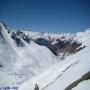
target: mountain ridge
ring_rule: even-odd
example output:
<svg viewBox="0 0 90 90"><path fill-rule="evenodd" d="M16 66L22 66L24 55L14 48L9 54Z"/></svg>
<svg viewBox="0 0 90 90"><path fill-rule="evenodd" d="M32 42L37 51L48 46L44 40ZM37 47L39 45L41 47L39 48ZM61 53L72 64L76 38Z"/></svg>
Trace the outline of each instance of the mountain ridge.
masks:
<svg viewBox="0 0 90 90"><path fill-rule="evenodd" d="M76 34L69 34L71 33L63 34L56 34L50 33L52 34L48 33L42 33L27 31L18 31L20 30L16 31L10 30L11 29L7 26L6 25L4 26L9 28L6 28L7 31L9 31L7 32L11 34L11 37L19 48L19 46L23 47L24 45L22 41L23 40L28 43L30 43L30 40L32 40L36 43L40 45L48 47L54 54L61 57L62 58L66 57L68 54L72 54L84 48L86 46L80 47L82 44L82 42L78 41L77 40L78 33Z"/></svg>

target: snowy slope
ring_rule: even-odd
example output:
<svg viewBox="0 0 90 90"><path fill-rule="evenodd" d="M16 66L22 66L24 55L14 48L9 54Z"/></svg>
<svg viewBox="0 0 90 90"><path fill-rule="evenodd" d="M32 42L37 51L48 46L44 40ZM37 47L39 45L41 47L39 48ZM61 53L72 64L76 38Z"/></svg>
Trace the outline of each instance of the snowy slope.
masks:
<svg viewBox="0 0 90 90"><path fill-rule="evenodd" d="M26 43L23 39L22 42L23 42L25 46L23 48L21 47L17 47L15 43L14 44L14 40L10 37L10 33L8 33L4 26L2 25L4 24L0 24L0 66L3 66L1 67L0 68L0 84L1 86L6 85L17 85L21 84L21 83L29 78L30 78L38 74L43 71L47 68L59 61L57 57L47 48L44 46L37 45L37 44L32 41L31 40L30 44Z"/></svg>
<svg viewBox="0 0 90 90"><path fill-rule="evenodd" d="M39 85L40 89L40 90L44 89L42 90L70 90L69 87L72 83L78 80L84 76L82 75L84 75L88 72L90 71L90 62L89 58L90 54L90 30L88 30L84 33L78 33L77 36L78 36L78 40L82 41L85 46L86 44L86 48L75 54L71 56L68 56L65 61L63 61L57 64L50 68L45 72L40 75L33 78L29 80L23 84L21 86L19 90L33 90L35 84L37 83ZM89 84L89 82L87 86L88 88ZM85 87L84 90L86 90ZM81 83L80 81L79 83ZM69 88L67 88L68 86ZM72 88L74 88L73 86ZM75 90L77 90L76 88ZM90 74L89 75L90 77Z"/></svg>
<svg viewBox="0 0 90 90"><path fill-rule="evenodd" d="M73 90L89 90L90 88L90 80L86 80L82 82L79 84L79 85L72 89Z"/></svg>

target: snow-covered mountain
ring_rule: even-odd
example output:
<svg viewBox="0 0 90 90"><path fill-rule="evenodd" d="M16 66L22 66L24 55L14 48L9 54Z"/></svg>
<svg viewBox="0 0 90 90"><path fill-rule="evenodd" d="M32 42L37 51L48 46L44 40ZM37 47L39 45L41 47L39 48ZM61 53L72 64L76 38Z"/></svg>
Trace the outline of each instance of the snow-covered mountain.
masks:
<svg viewBox="0 0 90 90"><path fill-rule="evenodd" d="M38 83L40 90L81 90L80 87L83 90L89 90L90 88L90 63L89 57L90 53L90 29L88 29L84 32L79 32L75 34L71 34L69 33L65 34L49 33L41 33L29 31L14 30L2 23L0 23L0 86L3 87L9 86L12 87L14 86L19 88L19 90L33 90L36 83L37 85ZM85 84L85 86L82 85Z"/></svg>
<svg viewBox="0 0 90 90"><path fill-rule="evenodd" d="M68 34L63 33L65 34L50 33L42 33L27 31L14 30L10 30L10 29L7 25L3 24L8 33L12 35L10 35L11 39L13 39L15 44L18 46L16 47L21 47L25 46L23 42L24 41L29 44L30 44L30 41L33 41L38 44L42 46L45 46L51 50L55 55L60 57L63 58L64 58L70 54L73 54L79 51L85 47L86 46L82 46L82 42L78 41L80 42L77 41L77 35L75 34L66 33Z"/></svg>
<svg viewBox="0 0 90 90"><path fill-rule="evenodd" d="M19 83L23 82L25 80L38 74L42 71L44 71L44 70L57 62L59 62L58 58L46 47L45 46L41 46L35 43L34 41L30 40L30 44L26 43L22 38L18 37L17 36L17 40L21 40L20 41L19 43L23 42L21 43L25 46L21 47L21 46L18 47L14 40L13 38L12 40L11 34L12 36L12 32L10 33L8 33L8 29L5 29L4 25L2 24L0 24L0 75L1 73L0 78L0 82L3 86L4 83L4 85L8 85L10 83L10 85L14 83L16 84ZM8 82L9 80L10 82Z"/></svg>

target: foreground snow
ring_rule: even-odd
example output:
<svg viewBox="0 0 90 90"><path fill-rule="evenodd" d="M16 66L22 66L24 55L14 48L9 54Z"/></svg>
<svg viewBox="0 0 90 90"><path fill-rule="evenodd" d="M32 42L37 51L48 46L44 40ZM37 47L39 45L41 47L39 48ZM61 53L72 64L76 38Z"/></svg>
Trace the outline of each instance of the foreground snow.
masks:
<svg viewBox="0 0 90 90"><path fill-rule="evenodd" d="M79 85L72 89L73 90L89 90L90 88L90 80L86 80L82 82L79 84Z"/></svg>
<svg viewBox="0 0 90 90"><path fill-rule="evenodd" d="M90 62L89 58L90 54L90 39L89 41L90 37L90 32L89 35L86 31L86 34L82 37L83 43L85 43L87 47L81 51L71 56L68 56L65 61L63 61L55 65L50 68L45 72L36 77L33 77L35 78L29 80L23 84L21 86L19 89L20 90L33 90L35 84L38 84L40 88L40 90L63 90L68 87L68 86L74 82L79 79L90 70ZM87 38L86 36L87 34ZM89 84L88 85L89 87Z"/></svg>

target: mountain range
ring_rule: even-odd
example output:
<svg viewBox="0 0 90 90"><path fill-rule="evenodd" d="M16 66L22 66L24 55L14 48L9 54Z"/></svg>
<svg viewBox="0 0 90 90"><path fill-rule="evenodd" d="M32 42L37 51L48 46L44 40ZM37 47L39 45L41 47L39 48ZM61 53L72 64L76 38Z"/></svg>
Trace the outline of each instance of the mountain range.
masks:
<svg viewBox="0 0 90 90"><path fill-rule="evenodd" d="M34 90L35 84L38 84L40 89L41 90L89 90L90 88L90 62L89 58L90 52L90 28L89 28L84 32L77 32L76 34L66 33L60 34L62 33L50 33L36 32L20 30L15 30L10 28L10 27L3 23L0 23L0 88L3 87L18 87L18 90Z"/></svg>

